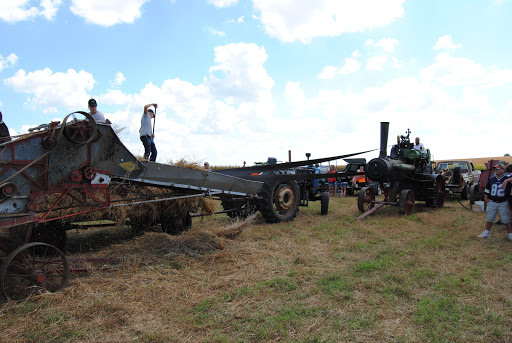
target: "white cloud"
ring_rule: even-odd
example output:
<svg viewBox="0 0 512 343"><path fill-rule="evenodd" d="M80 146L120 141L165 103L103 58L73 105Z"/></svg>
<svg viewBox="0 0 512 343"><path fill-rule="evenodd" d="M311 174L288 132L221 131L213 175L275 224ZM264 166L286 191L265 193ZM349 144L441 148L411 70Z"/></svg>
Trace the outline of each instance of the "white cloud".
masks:
<svg viewBox="0 0 512 343"><path fill-rule="evenodd" d="M243 23L244 21L244 17L246 16L242 16L238 18L237 21L239 23Z"/></svg>
<svg viewBox="0 0 512 343"><path fill-rule="evenodd" d="M123 84L126 79L122 72L117 72L115 75L115 80L110 82L112 87L118 87Z"/></svg>
<svg viewBox="0 0 512 343"><path fill-rule="evenodd" d="M368 30L380 26L384 26L401 17L404 12L402 5L406 0L391 0L387 1L375 0L344 1L336 0L283 0L279 1L261 0L253 0L253 7L261 13L260 17L267 34L284 42L300 41L307 44L312 38L326 36L338 36L344 33Z"/></svg>
<svg viewBox="0 0 512 343"><path fill-rule="evenodd" d="M238 3L238 0L208 0L208 2L216 7L218 7L220 8L232 6Z"/></svg>
<svg viewBox="0 0 512 343"><path fill-rule="evenodd" d="M323 79L333 79L338 69L339 68L337 68L333 66L326 66L318 76L318 78Z"/></svg>
<svg viewBox="0 0 512 343"><path fill-rule="evenodd" d="M63 107L68 109L85 108L89 97L87 91L91 90L95 82L91 74L82 70L78 72L70 68L66 73L59 72L54 73L48 68L27 73L23 70L18 70L15 75L4 80L4 83L17 91L32 94L32 97L27 98L27 105L43 107L44 113L56 112L58 108Z"/></svg>
<svg viewBox="0 0 512 343"><path fill-rule="evenodd" d="M18 60L18 58L15 54L11 53L10 55L5 58L1 55L0 56L0 72L4 69L11 66L15 65Z"/></svg>
<svg viewBox="0 0 512 343"><path fill-rule="evenodd" d="M458 86L477 86L488 87L504 85L506 83L512 82L512 70L504 70L500 69L495 66L485 67L471 60L463 58L455 58L445 54L439 54L436 58L435 63L421 71L421 75L422 79L431 82L435 82L447 87Z"/></svg>
<svg viewBox="0 0 512 343"><path fill-rule="evenodd" d="M463 44L454 44L450 35L447 35L440 37L433 48L435 50L448 50L453 51L458 48L463 46L461 45Z"/></svg>
<svg viewBox="0 0 512 343"><path fill-rule="evenodd" d="M210 28L208 29L211 34L216 35L220 37L222 37L226 36L225 32L216 30L212 28Z"/></svg>
<svg viewBox="0 0 512 343"><path fill-rule="evenodd" d="M339 69L339 73L344 75L347 74L352 73L360 69L361 65L360 64L356 59L352 58L346 58L345 60L345 64Z"/></svg>
<svg viewBox="0 0 512 343"><path fill-rule="evenodd" d="M368 39L365 43L364 45L366 46L379 47L383 49L387 52L393 52L395 48L396 45L398 45L398 40L391 38L384 38L376 42L372 39Z"/></svg>
<svg viewBox="0 0 512 343"><path fill-rule="evenodd" d="M10 23L32 19L38 16L42 16L49 20L53 20L61 3L61 0L40 0L39 7L28 5L36 1L24 0L4 0L0 2L0 19Z"/></svg>
<svg viewBox="0 0 512 343"><path fill-rule="evenodd" d="M119 105L126 105L130 104L133 100L133 96L125 94L120 90L115 90L109 89L107 93L99 96L97 100L100 103Z"/></svg>
<svg viewBox="0 0 512 343"><path fill-rule="evenodd" d="M383 69L384 64L386 64L388 59L388 57L384 55L382 56L374 56L368 59L367 65L367 69L370 70L382 71Z"/></svg>
<svg viewBox="0 0 512 343"><path fill-rule="evenodd" d="M270 89L274 86L274 81L268 75L263 65L268 57L264 47L259 47L255 44L250 44L240 43L236 44L232 43L224 46L215 47L215 60L216 65L210 68L210 79L207 86L211 89L215 96L228 97L235 101L252 102L270 97Z"/></svg>
<svg viewBox="0 0 512 343"><path fill-rule="evenodd" d="M132 23L141 16L141 8L148 0L90 0L86 1L78 0L71 0L72 2L70 9L75 15L85 18L87 22L107 27L122 23Z"/></svg>

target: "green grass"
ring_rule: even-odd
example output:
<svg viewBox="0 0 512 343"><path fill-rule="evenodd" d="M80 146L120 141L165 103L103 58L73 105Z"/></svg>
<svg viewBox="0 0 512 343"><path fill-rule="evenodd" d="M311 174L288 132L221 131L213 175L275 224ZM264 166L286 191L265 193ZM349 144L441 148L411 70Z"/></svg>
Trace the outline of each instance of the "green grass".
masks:
<svg viewBox="0 0 512 343"><path fill-rule="evenodd" d="M325 342L512 342L512 283L512 244L507 241L504 227L494 226L491 240L476 239L485 224L484 214L464 210L456 201L448 201L444 209L428 209L418 202L416 214L406 217L399 216L395 207L388 207L360 221L354 220L358 215L355 197L331 199L329 215L320 216L320 202L312 202L308 208L302 207L293 222L269 225L258 216L254 223L233 239L220 239L223 249L191 257L185 256L171 257L157 253L151 246L142 246L125 230L98 229L90 232L71 235L69 248L77 255L110 256L115 253L134 259L132 247L139 247L138 257L152 257L152 263L135 268L130 262L113 271L100 271L85 275L74 275L68 288L53 294L46 294L18 303L3 304L0 310L0 331L8 342L90 342L113 341L156 342L288 342L306 343ZM193 231L220 229L232 223L224 216L194 219Z"/></svg>

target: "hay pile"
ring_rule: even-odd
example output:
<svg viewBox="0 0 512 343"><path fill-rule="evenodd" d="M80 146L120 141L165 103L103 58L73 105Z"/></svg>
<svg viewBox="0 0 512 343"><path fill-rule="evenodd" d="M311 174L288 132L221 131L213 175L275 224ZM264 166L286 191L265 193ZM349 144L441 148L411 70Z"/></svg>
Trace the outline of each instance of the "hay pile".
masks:
<svg viewBox="0 0 512 343"><path fill-rule="evenodd" d="M134 205L115 207L83 214L73 217L73 221L84 221L113 220L119 228L126 223L127 218L136 218L151 225L160 221L162 215L167 216L181 217L190 212L208 214L214 214L218 203L211 199L203 197L195 197L183 199L170 200ZM127 183L110 187L110 198L111 204L122 203L130 203L126 199L139 198L134 201L169 198L178 194L168 189L136 185ZM72 190L69 194L62 199L54 210L48 214L47 218L53 218L90 210L98 206L97 202L88 197L89 206L81 205L77 199L83 199L83 194L76 190ZM37 211L42 215L58 200L60 194L41 195L36 199ZM197 162L190 163L182 159L174 163L169 163L181 167L202 170ZM90 192L100 201L105 201L105 196L99 189Z"/></svg>

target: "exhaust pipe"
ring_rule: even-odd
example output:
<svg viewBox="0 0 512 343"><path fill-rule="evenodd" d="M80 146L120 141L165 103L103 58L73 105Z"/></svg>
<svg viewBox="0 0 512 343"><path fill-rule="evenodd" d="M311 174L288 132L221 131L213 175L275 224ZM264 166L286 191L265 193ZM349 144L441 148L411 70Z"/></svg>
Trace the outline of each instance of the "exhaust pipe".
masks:
<svg viewBox="0 0 512 343"><path fill-rule="evenodd" d="M380 136L381 134L380 147L380 153L379 158L386 158L387 156L387 146L388 138L389 126L389 122L381 122L381 131Z"/></svg>

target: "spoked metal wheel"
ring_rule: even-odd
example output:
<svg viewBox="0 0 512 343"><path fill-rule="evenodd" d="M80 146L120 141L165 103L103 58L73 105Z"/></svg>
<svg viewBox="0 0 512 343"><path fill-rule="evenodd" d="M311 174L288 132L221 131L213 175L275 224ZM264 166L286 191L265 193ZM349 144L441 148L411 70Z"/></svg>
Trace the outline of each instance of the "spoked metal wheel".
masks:
<svg viewBox="0 0 512 343"><path fill-rule="evenodd" d="M414 192L410 189L405 189L400 192L399 203L400 214L410 215L414 213L415 207L415 199Z"/></svg>
<svg viewBox="0 0 512 343"><path fill-rule="evenodd" d="M445 199L446 195L445 190L445 182L443 177L439 175L436 179L435 183L434 188L436 203L437 208L440 208L444 206Z"/></svg>
<svg viewBox="0 0 512 343"><path fill-rule="evenodd" d="M81 144L86 143L92 140L96 132L97 125L93 117L89 114L81 111L77 111L65 117L64 122L64 135L69 141L77 144ZM75 114L80 114L84 116L86 120L78 120L75 116ZM68 121L69 116L73 116L73 120Z"/></svg>
<svg viewBox="0 0 512 343"><path fill-rule="evenodd" d="M375 206L375 193L373 188L371 187L363 187L360 191L358 195L358 209L362 212L366 212Z"/></svg>
<svg viewBox="0 0 512 343"><path fill-rule="evenodd" d="M54 292L66 286L70 276L69 263L67 258L60 250L49 244L36 242L23 245L11 252L4 260L0 269L0 291L5 300L20 300L34 294L38 294L45 291Z"/></svg>

